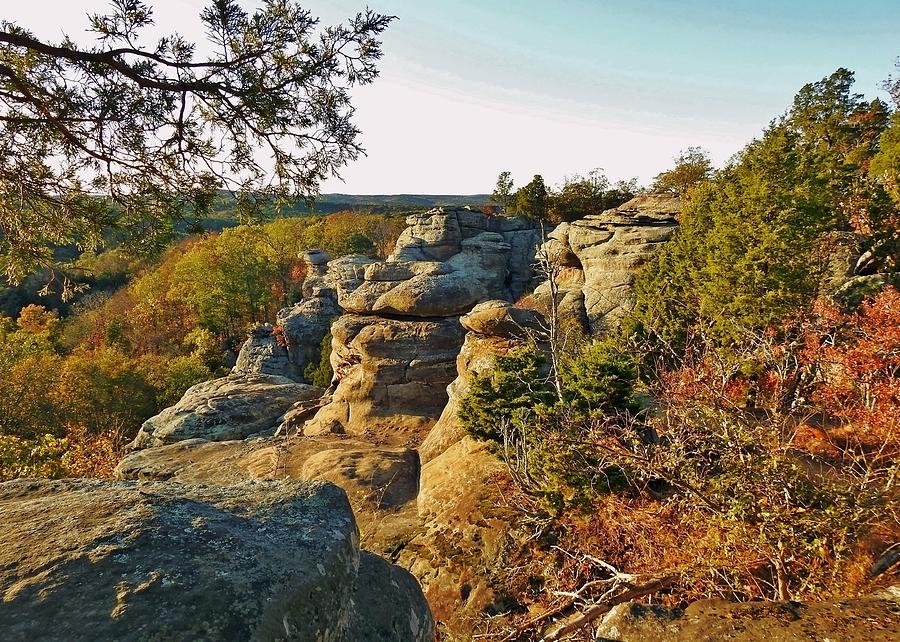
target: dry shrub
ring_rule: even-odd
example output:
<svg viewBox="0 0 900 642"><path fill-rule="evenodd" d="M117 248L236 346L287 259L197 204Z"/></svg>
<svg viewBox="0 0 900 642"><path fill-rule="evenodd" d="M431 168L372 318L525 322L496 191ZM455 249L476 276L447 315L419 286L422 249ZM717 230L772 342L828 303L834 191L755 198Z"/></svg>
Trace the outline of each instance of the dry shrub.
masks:
<svg viewBox="0 0 900 642"><path fill-rule="evenodd" d="M119 431L112 430L104 433L97 434L89 432L86 428L80 425L72 425L67 428L65 440L66 446L66 451L62 458L62 463L67 472L68 476L77 477L102 478L112 478L116 466L121 459L123 444Z"/></svg>

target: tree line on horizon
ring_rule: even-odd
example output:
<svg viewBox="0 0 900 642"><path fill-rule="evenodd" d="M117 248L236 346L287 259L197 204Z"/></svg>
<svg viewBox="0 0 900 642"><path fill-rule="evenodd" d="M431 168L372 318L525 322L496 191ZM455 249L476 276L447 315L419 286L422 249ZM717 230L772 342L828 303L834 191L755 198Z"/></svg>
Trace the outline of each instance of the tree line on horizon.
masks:
<svg viewBox="0 0 900 642"><path fill-rule="evenodd" d="M674 167L657 175L649 188L642 187L637 178L612 182L600 168L592 169L586 176L576 175L566 177L561 185L555 188L547 186L542 176L537 173L527 184L515 189L510 171L501 171L494 189L490 196L490 201L508 215L516 215L535 220L545 220L552 223L569 222L615 208L642 193L651 192L655 193L686 194L688 190L713 176L714 170L708 151L700 147L692 146L680 152L674 159Z"/></svg>

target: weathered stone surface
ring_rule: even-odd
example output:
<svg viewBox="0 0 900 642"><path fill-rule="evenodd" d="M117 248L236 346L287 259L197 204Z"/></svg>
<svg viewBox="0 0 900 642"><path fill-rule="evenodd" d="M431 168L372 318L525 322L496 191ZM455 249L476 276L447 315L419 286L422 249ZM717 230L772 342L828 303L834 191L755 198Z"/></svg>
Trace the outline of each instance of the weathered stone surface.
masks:
<svg viewBox="0 0 900 642"><path fill-rule="evenodd" d="M346 315L332 325L332 351L331 360L337 382L331 403L322 409L306 425L305 434L344 433L376 435L393 444L417 443L420 433L431 426L440 414L447 400L445 388L455 376L455 359L462 343L463 331L456 318L428 320L401 320L370 316Z"/></svg>
<svg viewBox="0 0 900 642"><path fill-rule="evenodd" d="M279 310L277 317L277 325L281 327L287 353L291 364L301 378L308 365L319 361L322 340L329 331L331 324L341 313L334 292L308 298L293 306Z"/></svg>
<svg viewBox="0 0 900 642"><path fill-rule="evenodd" d="M492 300L478 304L467 314L460 317L460 323L465 329L478 334L503 338L518 338L541 337L546 331L547 327L542 315L533 310L515 307L506 301L498 300Z"/></svg>
<svg viewBox="0 0 900 642"><path fill-rule="evenodd" d="M273 326L265 324L252 330L249 337L243 345L238 355L236 363L232 370L232 374L239 375L270 375L288 378L297 381L302 381L302 371L290 360L287 348L279 342L273 332Z"/></svg>
<svg viewBox="0 0 900 642"><path fill-rule="evenodd" d="M415 501L419 475L418 456L406 449L379 446L369 442L329 435L321 437L264 438L224 442L211 442L197 439L128 453L115 472L119 479L166 480L183 484L231 485L254 479L324 479L332 481L346 492L354 511L364 548L388 555L409 540L420 524Z"/></svg>
<svg viewBox="0 0 900 642"><path fill-rule="evenodd" d="M757 602L738 604L717 600L705 600L693 603L684 610L630 603L619 605L606 615L596 631L597 641L615 640L619 642L718 642L726 640L737 642L821 642L827 640L846 642L892 642L900 639L900 588L874 596L833 602Z"/></svg>
<svg viewBox="0 0 900 642"><path fill-rule="evenodd" d="M407 449L388 450L369 447L355 448L339 447L320 451L306 459L301 468L300 477L307 479L318 479L331 481L353 496L354 504L368 503L382 509L402 505L417 498L419 479L419 458L416 451Z"/></svg>
<svg viewBox="0 0 900 642"><path fill-rule="evenodd" d="M365 627L365 610L354 616L351 605L359 565L358 532L345 494L333 485L313 482L252 482L220 488L172 484L73 480L49 481L20 480L0 485L0 595L0 616L4 640L64 640L68 642L106 640L346 640L351 620ZM376 590L387 580L382 569L375 569L369 579L378 581L359 591ZM396 608L425 617L421 604L405 603ZM408 640L426 639L410 632Z"/></svg>
<svg viewBox="0 0 900 642"><path fill-rule="evenodd" d="M178 403L146 421L142 426L131 447L135 449L166 444L188 439L200 438L215 441L224 441L243 438L275 427L279 419L295 402L320 397L322 390L316 387L295 382L286 378L268 375L230 375L226 377L198 384L188 389Z"/></svg>
<svg viewBox="0 0 900 642"><path fill-rule="evenodd" d="M636 273L672 236L677 228L677 215L682 204L677 196L652 194L637 197L615 209L560 226L550 234L547 242L538 251L565 268L581 272L580 278L566 273L560 280L560 310L563 317L581 323L585 317L592 332L600 332L615 327L633 308L635 301L633 287ZM545 305L549 305L551 297L547 284L536 287L534 296Z"/></svg>
<svg viewBox="0 0 900 642"><path fill-rule="evenodd" d="M349 642L395 642L399 641L422 642L432 642L435 638L434 624L428 605L416 580L409 572L373 554L362 551L356 585L357 589L353 596L353 607L345 640Z"/></svg>
<svg viewBox="0 0 900 642"><path fill-rule="evenodd" d="M480 612L495 599L488 571L497 564L506 545L511 522L514 518L511 510L505 507L497 485L508 483L508 473L504 465L488 451L486 445L466 436L423 466L418 503L423 527L404 549L398 562L409 569L420 580L435 617L447 623L450 628L465 628L465 617Z"/></svg>
<svg viewBox="0 0 900 642"><path fill-rule="evenodd" d="M343 309L351 313L403 315L422 317L457 316L469 310L478 302L494 298L514 300L522 294L531 277L531 264L540 236L530 221L489 216L467 208L438 208L429 212L410 216L407 220L409 227L401 234L394 252L386 261L367 265L362 274L345 269L338 290L338 302ZM338 274L331 262L329 271Z"/></svg>

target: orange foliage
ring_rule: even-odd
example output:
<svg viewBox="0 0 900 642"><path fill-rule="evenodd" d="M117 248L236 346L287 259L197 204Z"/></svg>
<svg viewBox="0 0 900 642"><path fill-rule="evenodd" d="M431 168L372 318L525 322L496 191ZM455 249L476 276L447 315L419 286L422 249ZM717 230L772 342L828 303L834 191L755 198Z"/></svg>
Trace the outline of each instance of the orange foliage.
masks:
<svg viewBox="0 0 900 642"><path fill-rule="evenodd" d="M65 441L67 448L63 460L63 464L69 476L76 477L103 478L112 478L115 467L122 457L122 441L120 435L114 432L95 434L88 431L85 427L78 425L72 425L67 428Z"/></svg>

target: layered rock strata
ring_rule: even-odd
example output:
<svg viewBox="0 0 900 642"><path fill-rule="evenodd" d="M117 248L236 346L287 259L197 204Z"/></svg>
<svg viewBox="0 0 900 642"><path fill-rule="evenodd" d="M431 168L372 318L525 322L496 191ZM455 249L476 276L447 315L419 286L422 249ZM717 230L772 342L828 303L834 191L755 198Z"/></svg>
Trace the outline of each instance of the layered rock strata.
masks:
<svg viewBox="0 0 900 642"><path fill-rule="evenodd" d="M359 435L365 433L380 441L417 445L441 414L447 401L446 387L456 376L455 362L465 334L457 319L481 302L492 299L512 300L522 294L531 276L531 264L540 236L532 223L520 218L494 217L466 208L440 208L410 216L392 254L384 262L347 261L329 266L328 271L336 287L338 305L347 313L332 325L332 363L335 387L332 401L306 424L305 434L344 433Z"/></svg>
<svg viewBox="0 0 900 642"><path fill-rule="evenodd" d="M557 267L558 303L561 317L583 324L592 333L602 332L615 327L634 307L634 281L638 269L654 256L673 235L678 226L677 217L681 207L680 197L668 195L653 194L639 196L617 208L570 223L562 223L548 235L548 241L540 247L539 256L544 257ZM546 306L550 301L550 283L544 282L535 289L534 296Z"/></svg>

